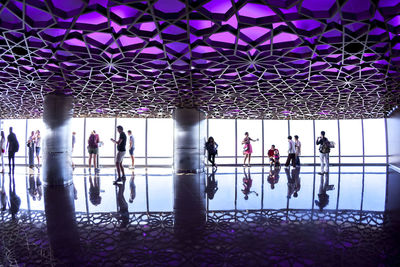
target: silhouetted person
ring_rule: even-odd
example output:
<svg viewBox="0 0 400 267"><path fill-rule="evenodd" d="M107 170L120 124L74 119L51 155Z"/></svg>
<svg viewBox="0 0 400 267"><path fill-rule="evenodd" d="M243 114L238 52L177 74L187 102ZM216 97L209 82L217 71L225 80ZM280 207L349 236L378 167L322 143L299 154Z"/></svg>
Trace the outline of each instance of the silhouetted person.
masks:
<svg viewBox="0 0 400 267"><path fill-rule="evenodd" d="M123 180L122 183L118 183L117 186L117 200L119 216L119 220L121 220L121 225L119 226L123 227L127 226L129 222L129 217L128 204L125 199L124 194L125 184L125 180Z"/></svg>
<svg viewBox="0 0 400 267"><path fill-rule="evenodd" d="M255 193L257 197L258 195L258 193L254 191L251 191L252 183L251 175L250 170L251 169L248 169L248 173L247 175L245 170L244 168L244 173L243 184L244 188L241 190L244 195L244 199L247 200L248 200L250 194L253 193Z"/></svg>
<svg viewBox="0 0 400 267"><path fill-rule="evenodd" d="M329 173L324 173L326 174L322 175L321 176L319 191L318 196L318 200L315 200L315 203L319 208L321 212L328 204L329 202L329 196L326 192L330 190L334 190L334 186L333 185L329 185Z"/></svg>
<svg viewBox="0 0 400 267"><path fill-rule="evenodd" d="M13 128L11 126L9 129L10 132L7 138L7 144L9 163L9 173L14 173L15 167L15 153L18 152L19 148L19 144L16 136L13 132Z"/></svg>
<svg viewBox="0 0 400 267"><path fill-rule="evenodd" d="M295 143L292 139L292 136L288 136L288 155L287 160L285 164L286 167L289 167L291 161L293 167L297 166L296 165L296 154Z"/></svg>
<svg viewBox="0 0 400 267"><path fill-rule="evenodd" d="M325 131L321 131L321 136L317 138L316 145L319 145L320 158L321 170L318 174L322 175L325 173L329 173L329 158L330 148L330 144L329 140L325 137Z"/></svg>
<svg viewBox="0 0 400 267"><path fill-rule="evenodd" d="M32 130L31 135L28 139L27 143L28 149L28 158L29 166L30 168L34 168L34 160L35 142L35 132L33 131Z"/></svg>
<svg viewBox="0 0 400 267"><path fill-rule="evenodd" d="M135 179L134 171L132 171L132 173L129 185L130 187L130 194L129 203L133 203L134 198L135 200L136 194L136 187L134 179Z"/></svg>
<svg viewBox="0 0 400 267"><path fill-rule="evenodd" d="M9 210L13 220L14 219L15 219L18 212L20 208L21 202L21 201L20 197L16 195L15 188L15 182L13 174L10 174L9 194L10 200L10 208Z"/></svg>
<svg viewBox="0 0 400 267"><path fill-rule="evenodd" d="M207 196L210 200L214 198L214 196L218 189L218 183L215 179L215 176L216 170L212 169L214 170L208 175L207 180L207 186L205 190Z"/></svg>
<svg viewBox="0 0 400 267"><path fill-rule="evenodd" d="M117 145L117 151L118 151L116 156L115 161L118 177L116 181L114 181L114 185L123 181L125 181L126 177L125 176L123 164L122 164L124 156L126 152L126 148L127 138L126 134L123 131L123 127L121 126L117 126L117 130L120 135L118 141L111 138L111 141Z"/></svg>
<svg viewBox="0 0 400 267"><path fill-rule="evenodd" d="M214 138L210 136L208 139L208 140L205 145L205 147L207 151L208 157L208 161L212 164L213 168L214 166L217 167L217 166L215 163L215 157L217 154L218 145L214 140Z"/></svg>
<svg viewBox="0 0 400 267"><path fill-rule="evenodd" d="M0 142L0 148L1 164L1 173L3 173L5 172L4 165L4 156L6 149L6 141L4 133L4 131L1 131Z"/></svg>
<svg viewBox="0 0 400 267"><path fill-rule="evenodd" d="M100 204L102 199L100 195L100 180L98 175L96 173L93 182L92 177L93 176L89 175L89 184L90 182L89 194L90 202L94 205L96 206Z"/></svg>

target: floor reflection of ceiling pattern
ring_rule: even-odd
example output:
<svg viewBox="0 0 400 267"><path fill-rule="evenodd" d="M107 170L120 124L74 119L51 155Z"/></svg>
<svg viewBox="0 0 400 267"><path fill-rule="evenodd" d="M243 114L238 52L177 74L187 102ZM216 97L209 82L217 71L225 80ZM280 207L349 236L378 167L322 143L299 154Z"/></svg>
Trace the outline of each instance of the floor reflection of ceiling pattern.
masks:
<svg viewBox="0 0 400 267"><path fill-rule="evenodd" d="M18 221L12 220L8 212L3 215L0 239L5 253L2 262L5 266L16 265L41 266L47 265L54 266L64 265L95 266L133 265L138 266L260 266L272 265L276 266L329 266L399 266L398 229L384 212L352 211L352 210L338 211L334 210L321 212L309 210L259 210L255 211L215 211L208 214L208 221L202 230L188 227L189 233L180 237L173 225L174 216L171 212L157 213L129 213L129 224L123 226L119 214L113 213L77 213L76 218L81 250L79 257L80 262L73 264L53 257L48 239L57 240L57 234L47 232L45 212L41 211L19 211ZM69 256L65 261L73 259Z"/></svg>
<svg viewBox="0 0 400 267"><path fill-rule="evenodd" d="M153 1L105 0L5 0L0 3L0 117L37 117L41 115L43 96L52 90L72 94L76 99L75 116L136 116L169 117L174 106L198 107L208 113L210 117L227 118L365 118L381 117L400 102L400 0L384 0L380 1L358 0L339 1L331 0L265 0L261 1L227 0L192 1L166 0Z"/></svg>

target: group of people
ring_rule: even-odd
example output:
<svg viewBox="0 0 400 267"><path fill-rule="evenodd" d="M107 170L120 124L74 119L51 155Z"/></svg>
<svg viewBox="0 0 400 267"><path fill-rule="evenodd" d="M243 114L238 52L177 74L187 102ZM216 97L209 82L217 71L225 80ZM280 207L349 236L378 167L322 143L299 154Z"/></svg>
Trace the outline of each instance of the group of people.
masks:
<svg viewBox="0 0 400 267"><path fill-rule="evenodd" d="M316 141L316 145L319 145L320 158L321 164L321 170L318 174L322 175L329 172L329 158L330 148L334 147L334 143L329 141L325 136L325 131L321 131L321 134ZM286 169L291 165L295 168L300 165L301 147L301 143L298 135L295 135L293 140L292 136L288 136L288 156L285 165ZM245 168L247 160L249 167L250 165L251 155L253 152L251 142L255 142L259 140L250 138L249 133L245 132L244 140L242 140L244 160L243 165ZM205 148L207 152L208 156L208 160L212 166L216 168L215 157L218 153L218 145L212 136L210 136L205 144ZM268 156L270 163L270 167L274 166L275 168L280 167L280 154L278 148L273 144L268 151Z"/></svg>
<svg viewBox="0 0 400 267"><path fill-rule="evenodd" d="M0 149L1 163L1 171L3 174L5 170L4 167L4 154L8 151L9 167L9 172L13 174L15 167L15 153L19 151L19 143L15 134L11 126L9 129L9 134L7 137L7 143L5 136L4 131L1 131L0 141L0 145L1 151ZM41 166L40 165L40 154L42 142L41 137L40 130L35 130L37 131L32 131L29 137L27 142L29 167L34 169L34 160L36 154L37 163L37 167Z"/></svg>

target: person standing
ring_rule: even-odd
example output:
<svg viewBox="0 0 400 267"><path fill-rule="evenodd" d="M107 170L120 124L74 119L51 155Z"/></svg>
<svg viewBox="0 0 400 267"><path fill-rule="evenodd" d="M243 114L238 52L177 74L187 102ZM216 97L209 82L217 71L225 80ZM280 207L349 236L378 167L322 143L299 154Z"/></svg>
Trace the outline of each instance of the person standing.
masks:
<svg viewBox="0 0 400 267"><path fill-rule="evenodd" d="M96 171L98 167L96 163L97 163L98 145L99 141L99 137L94 130L93 130L90 136L89 135L88 144L89 162L89 171L90 171L92 159L93 159L93 165Z"/></svg>
<svg viewBox="0 0 400 267"><path fill-rule="evenodd" d="M13 128L11 127L10 126L9 131L10 132L7 138L7 146L9 162L9 174L14 173L15 167L15 153L18 152L19 148L19 144L16 136L14 132L13 134Z"/></svg>
<svg viewBox="0 0 400 267"><path fill-rule="evenodd" d="M35 142L35 133L36 132L32 131L27 143L28 149L28 154L29 168L34 168L34 160Z"/></svg>
<svg viewBox="0 0 400 267"><path fill-rule="evenodd" d="M205 145L205 147L207 151L208 156L208 160L212 165L213 167L217 167L217 165L215 163L215 157L217 153L218 144L214 141L214 138L210 136L208 139L208 140Z"/></svg>
<svg viewBox="0 0 400 267"><path fill-rule="evenodd" d="M135 168L134 167L134 153L135 147L134 138L132 134L132 131L130 130L128 130L129 142L129 152L131 159L132 162L131 169Z"/></svg>
<svg viewBox="0 0 400 267"><path fill-rule="evenodd" d="M321 131L321 133L320 137L317 138L316 145L319 145L320 158L321 170L318 174L322 175L325 173L329 173L329 161L330 145L328 140L325 136L325 131ZM326 171L323 170L327 169L326 170Z"/></svg>
<svg viewBox="0 0 400 267"><path fill-rule="evenodd" d="M125 133L123 131L123 127L119 125L118 127L117 125L117 131L118 131L120 135L118 141L111 138L112 142L117 145L117 153L115 161L117 172L118 177L116 181L114 181L114 185L116 185L126 179L124 171L124 168L122 164L123 159L126 152L126 145L127 137Z"/></svg>
<svg viewBox="0 0 400 267"><path fill-rule="evenodd" d="M295 140L295 148L296 152L295 154L296 162L296 166L300 166L300 162L301 148L301 141L300 143L298 135L296 135L294 136Z"/></svg>
<svg viewBox="0 0 400 267"><path fill-rule="evenodd" d="M295 143L292 139L292 136L288 136L288 157L285 165L287 168L290 164L291 161L294 168L296 166L295 159L296 151L295 147Z"/></svg>
<svg viewBox="0 0 400 267"><path fill-rule="evenodd" d="M0 148L1 164L2 169L1 173L4 173L5 169L4 171L4 156L6 143L5 138L4 131L1 131Z"/></svg>
<svg viewBox="0 0 400 267"><path fill-rule="evenodd" d="M35 144L35 148L36 156L38 164L37 166L39 169L40 165L40 159L41 143L41 135L39 130L36 131Z"/></svg>
<svg viewBox="0 0 400 267"><path fill-rule="evenodd" d="M243 167L245 167L247 157L248 159L248 165L250 168L250 163L252 151L252 147L251 142L252 140L254 142L259 140L258 138L256 139L255 140L249 137L249 133L247 132L245 132L245 137L242 142L243 146L244 144L243 150L244 158L244 162Z"/></svg>
<svg viewBox="0 0 400 267"><path fill-rule="evenodd" d="M71 158L72 168L76 167L75 166L74 162L73 161L73 154L76 141L76 132L72 132L72 145L71 154Z"/></svg>

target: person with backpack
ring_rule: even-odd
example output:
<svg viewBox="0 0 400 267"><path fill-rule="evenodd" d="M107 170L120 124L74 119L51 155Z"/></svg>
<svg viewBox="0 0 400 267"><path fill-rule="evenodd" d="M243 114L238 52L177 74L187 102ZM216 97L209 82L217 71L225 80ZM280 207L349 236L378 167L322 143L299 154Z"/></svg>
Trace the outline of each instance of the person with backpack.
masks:
<svg viewBox="0 0 400 267"><path fill-rule="evenodd" d="M94 130L93 130L88 140L88 144L89 162L89 171L90 171L92 159L93 157L93 165L96 171L98 169L97 160L98 149L99 137Z"/></svg>
<svg viewBox="0 0 400 267"><path fill-rule="evenodd" d="M13 134L13 128L11 127L10 126L9 131L10 132L7 138L8 157L9 159L9 174L14 173L15 167L15 153L19 151L19 144L16 136L14 132Z"/></svg>
<svg viewBox="0 0 400 267"><path fill-rule="evenodd" d="M206 151L207 149L208 156L208 160L212 165L213 167L217 167L217 165L215 163L215 157L217 153L218 144L214 141L213 137L210 136L208 139L208 140L205 145Z"/></svg>
<svg viewBox="0 0 400 267"><path fill-rule="evenodd" d="M330 144L329 140L325 137L325 131L321 131L321 136L317 138L316 145L320 145L319 146L320 157L321 171L317 174L322 175L325 173L329 173L329 158L330 148ZM326 171L323 170L327 169L326 170Z"/></svg>

